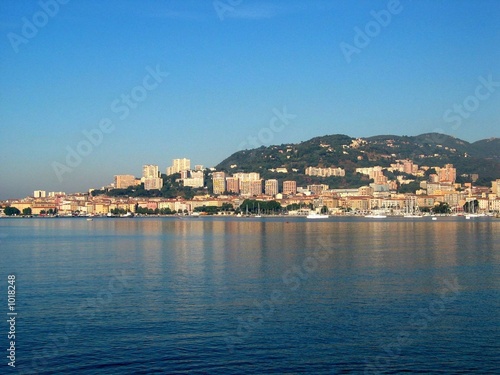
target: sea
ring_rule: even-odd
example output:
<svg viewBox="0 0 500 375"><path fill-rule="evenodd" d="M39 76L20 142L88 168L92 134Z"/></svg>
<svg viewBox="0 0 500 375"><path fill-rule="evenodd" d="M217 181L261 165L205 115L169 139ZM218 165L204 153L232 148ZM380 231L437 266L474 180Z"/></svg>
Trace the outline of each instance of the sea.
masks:
<svg viewBox="0 0 500 375"><path fill-rule="evenodd" d="M439 217L374 219L345 217L311 220L284 216L255 218L215 217L93 218L4 218L0 219L0 312L3 316L0 340L2 347L0 374L446 374L500 374L500 219L490 218Z"/></svg>

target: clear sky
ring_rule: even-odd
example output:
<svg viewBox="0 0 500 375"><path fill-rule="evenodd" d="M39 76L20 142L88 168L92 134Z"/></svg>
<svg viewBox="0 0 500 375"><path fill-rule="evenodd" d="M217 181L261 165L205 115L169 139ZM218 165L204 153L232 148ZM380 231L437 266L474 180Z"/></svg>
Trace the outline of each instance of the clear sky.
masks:
<svg viewBox="0 0 500 375"><path fill-rule="evenodd" d="M500 83L500 0L338 1L308 0L259 1L247 0L110 1L78 0L0 1L0 199L23 197L37 190L76 192L111 183L115 174L141 174L142 164L158 164L163 173L173 158L190 158L193 164L213 166L240 148L303 141L319 135L340 133L358 137L382 134L413 135L438 131L470 141L499 136ZM93 144L89 143L83 131L93 134ZM67 160L69 149L77 154Z"/></svg>

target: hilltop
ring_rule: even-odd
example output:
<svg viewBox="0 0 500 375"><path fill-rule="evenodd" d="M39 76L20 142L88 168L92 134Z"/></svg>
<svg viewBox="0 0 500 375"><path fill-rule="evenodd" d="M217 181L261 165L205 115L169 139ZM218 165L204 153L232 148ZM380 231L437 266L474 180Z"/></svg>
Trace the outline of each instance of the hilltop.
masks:
<svg viewBox="0 0 500 375"><path fill-rule="evenodd" d="M331 183L335 186L342 187L365 183L362 177L354 173L355 168L377 166L388 167L397 160L411 159L417 164L423 166L442 166L448 163L454 164L459 175L475 173L479 175L478 183L487 184L492 180L500 177L500 138L491 138L472 143L450 136L437 133L429 133L416 136L381 135L364 138L355 138L340 134L320 136L297 144L284 144L239 151L231 155L216 166L216 170L223 170L230 173L255 171L261 173L262 178L294 179L300 182L318 182ZM346 170L346 177L318 178L304 175L304 171L307 166L322 167L340 167ZM286 168L288 173L277 173L275 168Z"/></svg>

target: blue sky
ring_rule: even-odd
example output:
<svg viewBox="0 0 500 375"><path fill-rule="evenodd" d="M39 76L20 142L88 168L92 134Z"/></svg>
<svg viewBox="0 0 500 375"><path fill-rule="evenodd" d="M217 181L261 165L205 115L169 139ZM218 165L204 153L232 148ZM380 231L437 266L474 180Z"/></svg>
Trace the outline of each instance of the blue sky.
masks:
<svg viewBox="0 0 500 375"><path fill-rule="evenodd" d="M231 0L209 1L121 1L73 0L54 6L54 0L36 1L0 1L0 199L30 196L34 189L73 192L108 184L116 173L140 176L142 164L158 164L163 173L173 158L189 157L193 164L212 166L248 144L249 136L259 145L299 142L320 135L341 133L356 136L383 134L411 135L439 131L470 141L499 136L500 83L500 2L495 0L343 1L302 0L272 1ZM87 142L83 132L95 132L106 118L110 121L108 132L94 138L95 146ZM80 144L80 159L67 164L68 150L76 150ZM347 57L342 48L348 45L357 51ZM151 70L160 70L159 81L149 77ZM368 34L364 40L354 40L358 30ZM476 89L486 80L494 81L488 88ZM285 110L285 121L274 118ZM458 113L455 105L470 109ZM44 12L40 3L50 4ZM381 14L378 22L373 12Z"/></svg>

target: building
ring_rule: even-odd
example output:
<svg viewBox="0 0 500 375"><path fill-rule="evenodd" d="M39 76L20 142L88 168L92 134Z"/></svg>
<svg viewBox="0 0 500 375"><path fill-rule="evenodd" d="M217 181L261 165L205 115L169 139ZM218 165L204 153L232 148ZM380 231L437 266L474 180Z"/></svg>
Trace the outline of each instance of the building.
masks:
<svg viewBox="0 0 500 375"><path fill-rule="evenodd" d="M500 179L496 179L498 180L492 181L492 193L498 195L496 196L500 196Z"/></svg>
<svg viewBox="0 0 500 375"><path fill-rule="evenodd" d="M188 176L188 177L183 179L183 185L195 188L199 188L204 186L204 173L201 169L197 171L189 171Z"/></svg>
<svg viewBox="0 0 500 375"><path fill-rule="evenodd" d="M257 196L262 195L262 180L260 179L258 180L246 180L240 181L240 194L246 196Z"/></svg>
<svg viewBox="0 0 500 375"><path fill-rule="evenodd" d="M296 181L283 181L283 194L294 195L297 193L297 188Z"/></svg>
<svg viewBox="0 0 500 375"><path fill-rule="evenodd" d="M35 190L37 191L34 191L34 198L45 198L46 196L46 191L39 190Z"/></svg>
<svg viewBox="0 0 500 375"><path fill-rule="evenodd" d="M310 166L305 169L305 173L306 175L315 176L326 177L337 176L341 176L339 177L345 176L345 170L341 168L326 168L314 167Z"/></svg>
<svg viewBox="0 0 500 375"><path fill-rule="evenodd" d="M64 192L49 192L48 195L48 197L53 197L64 196L67 194Z"/></svg>
<svg viewBox="0 0 500 375"><path fill-rule="evenodd" d="M139 184L137 183L141 181L136 181L136 180L135 176L131 175L115 175L114 178L114 187L118 189L125 189L129 187L130 186L134 186Z"/></svg>
<svg viewBox="0 0 500 375"><path fill-rule="evenodd" d="M440 169L439 172L439 182L455 183L456 177L456 170L453 166L453 164L446 164L445 167Z"/></svg>
<svg viewBox="0 0 500 375"><path fill-rule="evenodd" d="M257 196L262 195L262 179L258 179L260 180L251 180L250 183L250 196Z"/></svg>
<svg viewBox="0 0 500 375"><path fill-rule="evenodd" d="M149 178L145 178L144 181L144 186L145 190L152 190L156 189L160 190L163 186L163 179L158 177L154 178L155 177L151 177Z"/></svg>
<svg viewBox="0 0 500 375"><path fill-rule="evenodd" d="M240 190L239 185L239 179L234 177L226 177L226 188L227 192L231 192L234 193L239 194Z"/></svg>
<svg viewBox="0 0 500 375"><path fill-rule="evenodd" d="M160 177L159 169L157 165L144 165L143 168L143 172L142 177L143 179L152 178L156 178Z"/></svg>
<svg viewBox="0 0 500 375"><path fill-rule="evenodd" d="M278 180L276 179L270 179L265 181L265 195L272 196L276 196L274 195L278 194Z"/></svg>
<svg viewBox="0 0 500 375"><path fill-rule="evenodd" d="M167 168L167 172L166 170L167 175L171 175L176 173L180 173L181 171L190 170L190 159L184 158L180 159L173 159L172 162L172 166Z"/></svg>
<svg viewBox="0 0 500 375"><path fill-rule="evenodd" d="M212 176L213 188L213 194L223 194L226 190L226 183L225 172L213 172Z"/></svg>
<svg viewBox="0 0 500 375"><path fill-rule="evenodd" d="M313 194L318 195L329 188L329 186L324 184L320 184L318 185L314 184L312 185L307 185L307 190L308 190Z"/></svg>

